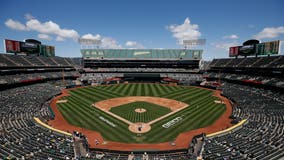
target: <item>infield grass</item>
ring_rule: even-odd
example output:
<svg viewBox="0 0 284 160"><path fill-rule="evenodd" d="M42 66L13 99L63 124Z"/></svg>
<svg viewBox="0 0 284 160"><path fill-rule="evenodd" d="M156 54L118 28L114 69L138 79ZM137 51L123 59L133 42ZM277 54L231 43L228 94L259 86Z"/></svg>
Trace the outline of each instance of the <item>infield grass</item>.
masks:
<svg viewBox="0 0 284 160"><path fill-rule="evenodd" d="M142 122L147 123L166 114L171 112L172 111L168 108L160 106L155 104L142 101L138 101L136 102L130 103L115 107L111 108L110 112L120 116L121 117L134 123L138 122ZM142 113L136 112L135 109L145 109L146 111Z"/></svg>

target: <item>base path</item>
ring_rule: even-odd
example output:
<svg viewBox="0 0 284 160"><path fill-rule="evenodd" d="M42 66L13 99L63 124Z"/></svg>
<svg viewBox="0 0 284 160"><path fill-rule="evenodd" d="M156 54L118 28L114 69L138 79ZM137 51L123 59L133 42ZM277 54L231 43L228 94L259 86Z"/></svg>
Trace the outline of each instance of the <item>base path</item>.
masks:
<svg viewBox="0 0 284 160"><path fill-rule="evenodd" d="M174 140L175 146L171 145L171 142L167 142L154 144L129 144L117 142L105 141L104 140L100 133L95 131L86 129L79 127L74 126L68 123L64 118L58 109L56 103L61 97L68 96L68 90L63 90L61 95L53 99L51 103L51 107L55 114L55 119L48 122L49 125L57 129L65 131L72 133L74 131L78 131L83 133L87 138L91 149L92 148L96 148L114 150L126 151L145 150L151 150L156 151L169 150L184 149L188 148L189 144L194 136L199 134L204 133L208 134L223 130L232 126L230 122L231 121L229 117L232 112L232 107L229 100L225 97L221 96L220 91L213 90L214 92L214 96L219 97L226 105L226 109L225 113L216 120L212 125L194 130L186 132L179 134L175 141ZM94 143L96 138L100 143L97 145ZM207 88L202 88L205 89Z"/></svg>

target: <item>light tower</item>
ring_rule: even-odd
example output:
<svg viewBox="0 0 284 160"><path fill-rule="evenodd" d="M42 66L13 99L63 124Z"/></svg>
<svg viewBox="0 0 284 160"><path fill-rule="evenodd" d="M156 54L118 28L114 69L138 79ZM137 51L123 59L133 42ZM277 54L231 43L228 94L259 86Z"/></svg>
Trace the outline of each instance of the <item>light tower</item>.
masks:
<svg viewBox="0 0 284 160"><path fill-rule="evenodd" d="M183 40L183 44L185 49L187 49L189 47L198 46L205 45L206 41L206 39L192 39L188 40Z"/></svg>
<svg viewBox="0 0 284 160"><path fill-rule="evenodd" d="M83 67L84 65L84 58L87 52L86 52L84 51L88 49L91 50L95 50L99 49L100 46L102 42L101 39L97 39L85 38L80 38L79 37L78 42L80 45L80 50L83 58L82 63ZM87 53L91 54L91 52L89 52Z"/></svg>
<svg viewBox="0 0 284 160"><path fill-rule="evenodd" d="M81 51L83 49L98 49L101 44L102 43L100 39L96 39L84 38L79 38L78 41L79 45L80 43L80 47Z"/></svg>
<svg viewBox="0 0 284 160"><path fill-rule="evenodd" d="M183 41L184 49L187 50L188 48L192 48L196 46L201 46L205 45L206 41L206 39L184 39ZM194 59L198 58L200 60L199 63L199 70L202 67L203 63L201 62L202 60L202 53L195 51L193 51L192 56ZM200 51L203 52L203 51L204 50Z"/></svg>

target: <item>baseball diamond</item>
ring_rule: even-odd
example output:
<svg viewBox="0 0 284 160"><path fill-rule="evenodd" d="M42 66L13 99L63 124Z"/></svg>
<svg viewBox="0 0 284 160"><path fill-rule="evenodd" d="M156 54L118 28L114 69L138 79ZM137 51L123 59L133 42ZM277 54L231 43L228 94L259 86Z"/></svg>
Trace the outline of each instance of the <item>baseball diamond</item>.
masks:
<svg viewBox="0 0 284 160"><path fill-rule="evenodd" d="M136 83L134 84L126 84L104 85L80 88L73 89L68 91L68 95L63 96L56 100L66 100L66 103L57 103L56 106L66 121L71 125L80 128L82 132L87 131L94 131L100 133L105 143L114 142L130 144L155 144L173 141L182 133L206 127L212 125L226 110L226 105L214 102L221 99L215 96L212 90L197 87L187 86L176 86L148 83ZM143 96L168 99L176 101L176 104L187 104L187 106L174 111L172 109L146 101L147 100L133 102L108 108L108 111L97 108L94 104L106 101L114 101L111 99L134 97L139 97ZM151 128L147 133L140 134L138 139L136 133L129 130L129 124L138 122L149 123ZM146 109L146 113L138 113L134 111L138 108ZM56 128L59 122L54 121L50 121L49 124ZM65 127L64 130L69 129ZM175 108L175 106L170 107Z"/></svg>

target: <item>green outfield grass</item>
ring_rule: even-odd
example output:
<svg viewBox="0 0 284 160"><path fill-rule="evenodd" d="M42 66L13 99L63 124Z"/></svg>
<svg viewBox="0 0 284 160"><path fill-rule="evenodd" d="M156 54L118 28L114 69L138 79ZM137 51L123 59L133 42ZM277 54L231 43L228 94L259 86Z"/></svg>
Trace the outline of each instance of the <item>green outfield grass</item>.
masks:
<svg viewBox="0 0 284 160"><path fill-rule="evenodd" d="M61 103L57 104L59 110L67 121L73 125L97 131L101 133L105 140L110 141L115 141L127 143L157 143L171 141L175 139L179 133L204 127L212 124L225 112L226 108L224 104L217 104L213 102L218 98L212 96L213 91L195 87L173 86L158 84L142 84L122 84L81 88L70 91L69 90L70 96L61 98L68 100L67 103ZM112 98L119 97L125 97L128 96L147 96L162 97L177 100L188 104L190 106L151 125L151 130L138 138L135 133L130 132L127 124L100 110L92 106L93 103ZM136 108L130 104L126 104L129 105L129 111L122 106L123 113L114 108L111 111L133 122L142 121L147 122L166 113L164 106L158 110L159 106L150 107L155 104L147 105L147 115L142 117L142 114L134 114L132 109ZM181 120L167 128L163 127L163 125L177 117Z"/></svg>
<svg viewBox="0 0 284 160"><path fill-rule="evenodd" d="M172 111L168 108L164 107L151 103L141 101L137 101L137 102L130 103L123 105L111 108L110 112L111 112L122 117L127 120L134 123L138 122L142 122L146 123L151 121L155 119L171 112ZM141 108L146 110L146 112L140 113L135 112L135 109L139 109Z"/></svg>

